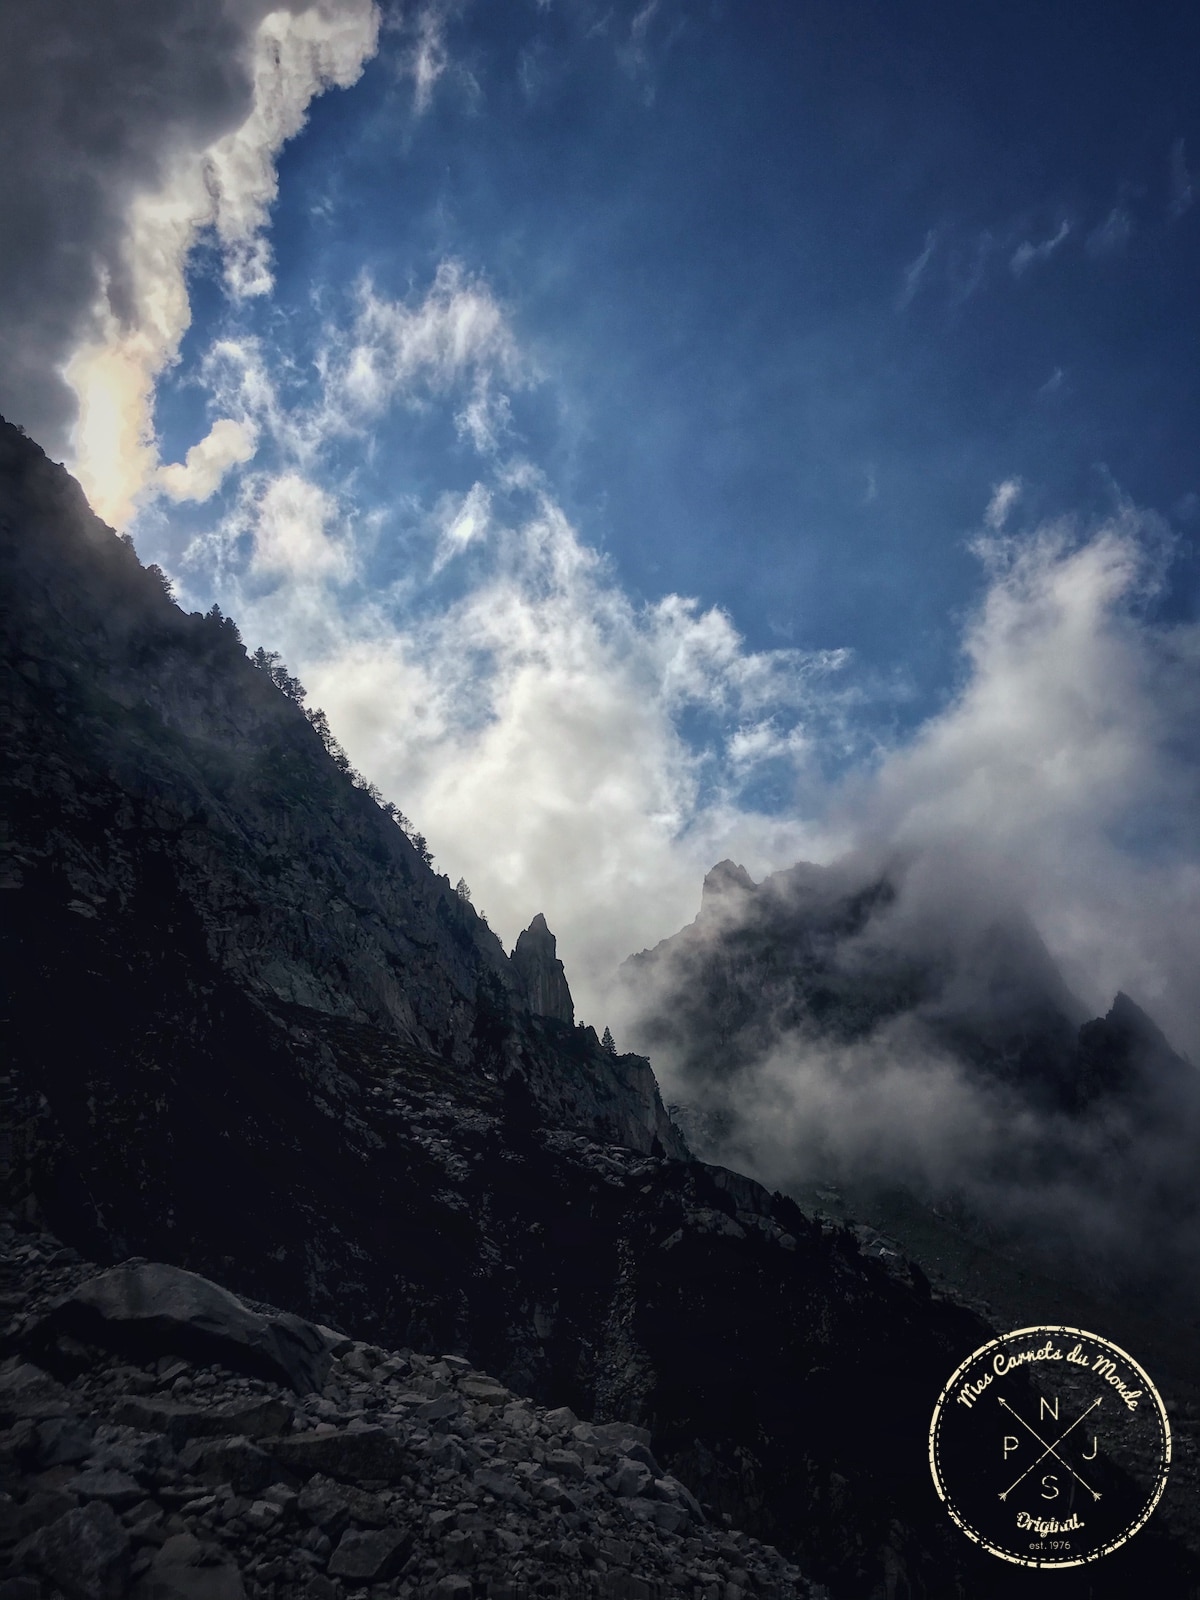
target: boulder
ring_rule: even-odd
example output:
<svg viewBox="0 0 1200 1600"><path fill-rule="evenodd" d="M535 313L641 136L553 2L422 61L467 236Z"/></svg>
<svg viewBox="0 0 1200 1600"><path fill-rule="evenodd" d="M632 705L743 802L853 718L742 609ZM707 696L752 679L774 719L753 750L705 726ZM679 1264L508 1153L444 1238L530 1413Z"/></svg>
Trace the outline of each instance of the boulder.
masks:
<svg viewBox="0 0 1200 1600"><path fill-rule="evenodd" d="M39 1529L58 1520L77 1505L75 1498L58 1489L38 1489L31 1493L23 1503L19 1503L9 1495L0 1496L0 1545L12 1545L33 1534Z"/></svg>
<svg viewBox="0 0 1200 1600"><path fill-rule="evenodd" d="M29 1418L45 1418L66 1414L69 1409L67 1390L42 1368L16 1358L0 1369L0 1428L8 1428L16 1421Z"/></svg>
<svg viewBox="0 0 1200 1600"><path fill-rule="evenodd" d="M626 1447L635 1442L649 1448L651 1437L649 1429L624 1421L613 1421L597 1424L581 1423L573 1431L575 1437L614 1446L620 1445Z"/></svg>
<svg viewBox="0 0 1200 1600"><path fill-rule="evenodd" d="M83 1507L74 1509L39 1530L17 1548L18 1560L40 1571L71 1600L124 1600L133 1548L128 1534L111 1506L101 1501L94 1501Z"/></svg>
<svg viewBox="0 0 1200 1600"><path fill-rule="evenodd" d="M331 1575L359 1584L386 1581L396 1575L411 1550L413 1537L408 1529L391 1528L371 1531L346 1530L330 1559L328 1569Z"/></svg>
<svg viewBox="0 0 1200 1600"><path fill-rule="evenodd" d="M563 1449L548 1451L545 1458L545 1468L556 1476L582 1482L586 1477L586 1471L581 1457L577 1452Z"/></svg>
<svg viewBox="0 0 1200 1600"><path fill-rule="evenodd" d="M515 1397L512 1392L494 1380L480 1375L465 1378L458 1385L459 1393L473 1402L486 1406L504 1406L513 1401Z"/></svg>
<svg viewBox="0 0 1200 1600"><path fill-rule="evenodd" d="M34 1346L52 1350L56 1336L62 1334L142 1358L176 1353L202 1363L219 1363L235 1371L285 1382L300 1393L321 1389L331 1364L325 1340L315 1325L288 1314L269 1318L249 1309L233 1294L197 1274L161 1263L127 1263L98 1274L58 1301L30 1336Z"/></svg>
<svg viewBox="0 0 1200 1600"><path fill-rule="evenodd" d="M654 1473L642 1463L628 1458L622 1458L616 1470L607 1481L608 1489L622 1498L644 1497L648 1492L654 1481Z"/></svg>
<svg viewBox="0 0 1200 1600"><path fill-rule="evenodd" d="M65 1485L67 1491L84 1500L101 1500L119 1509L132 1506L145 1498L145 1491L134 1478L119 1470L108 1468L91 1468L80 1473Z"/></svg>
<svg viewBox="0 0 1200 1600"><path fill-rule="evenodd" d="M238 1435L249 1439L279 1434L292 1419L293 1409L281 1400L266 1398L240 1400L213 1407L200 1407L166 1399L132 1396L120 1404L115 1413L116 1421L138 1429L163 1434L178 1448L190 1440Z"/></svg>
<svg viewBox="0 0 1200 1600"><path fill-rule="evenodd" d="M149 1432L119 1424L103 1423L96 1430L88 1463L92 1467L114 1468L142 1480L169 1481L179 1465L176 1453L168 1439L155 1432Z"/></svg>
<svg viewBox="0 0 1200 1600"><path fill-rule="evenodd" d="M272 1458L261 1448L243 1436L217 1440L197 1440L185 1446L179 1459L186 1471L203 1482L214 1485L228 1483L239 1496L257 1496L274 1481L276 1474Z"/></svg>
<svg viewBox="0 0 1200 1600"><path fill-rule="evenodd" d="M456 1573L441 1578L434 1587L433 1593L436 1600L470 1600L474 1591L470 1578Z"/></svg>
<svg viewBox="0 0 1200 1600"><path fill-rule="evenodd" d="M150 1567L131 1591L131 1600L246 1600L244 1584L239 1569L225 1558L219 1547L203 1544L193 1536L185 1533L169 1537L156 1554Z"/></svg>
<svg viewBox="0 0 1200 1600"><path fill-rule="evenodd" d="M279 1465L299 1477L307 1478L318 1472L341 1481L375 1480L395 1483L413 1468L412 1460L399 1439L381 1427L364 1427L357 1429L344 1429L325 1434L303 1434L264 1441L264 1447Z"/></svg>
<svg viewBox="0 0 1200 1600"><path fill-rule="evenodd" d="M297 1508L301 1516L332 1540L338 1539L350 1523L349 1506L345 1491L322 1474L315 1474L298 1496Z"/></svg>
<svg viewBox="0 0 1200 1600"><path fill-rule="evenodd" d="M392 1519L392 1511L388 1504L377 1495L350 1485L340 1485L320 1474L315 1474L297 1498L297 1508L301 1515L335 1542L351 1523L361 1527L377 1529L387 1527Z"/></svg>
<svg viewBox="0 0 1200 1600"><path fill-rule="evenodd" d="M39 1469L85 1461L91 1453L95 1424L70 1414L64 1416L49 1418L39 1423L35 1431L34 1453Z"/></svg>

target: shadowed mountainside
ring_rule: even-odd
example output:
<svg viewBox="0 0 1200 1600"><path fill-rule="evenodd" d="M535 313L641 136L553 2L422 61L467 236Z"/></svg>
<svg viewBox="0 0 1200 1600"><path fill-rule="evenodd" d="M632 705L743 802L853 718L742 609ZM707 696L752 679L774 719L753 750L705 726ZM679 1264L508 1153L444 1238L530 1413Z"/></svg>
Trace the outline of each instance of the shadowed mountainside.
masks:
<svg viewBox="0 0 1200 1600"><path fill-rule="evenodd" d="M183 615L129 547L90 514L76 485L15 430L0 424L0 582L2 586L5 867L4 1205L17 1229L47 1228L100 1265L142 1256L203 1273L239 1294L340 1329L385 1351L402 1347L467 1360L534 1402L649 1430L656 1459L700 1500L708 1520L768 1538L841 1597L1000 1597L1025 1591L950 1526L924 1469L928 1422L940 1385L989 1330L903 1262L864 1258L856 1237L731 1170L688 1159L643 1057L610 1055L574 1016L548 928L536 919L514 964L475 913L336 763L298 706L251 663L227 618ZM1182 1596L1195 1562L1157 1526L1106 1565L1097 1588L1058 1584L1065 1595L1121 1596L1148 1571ZM577 1574L538 1592L665 1600L669 1584L638 1588L580 1555ZM303 1587L274 1569L246 1579L250 1595L366 1596L366 1587ZM26 1315L3 1329L3 1355L50 1360ZM45 1514L51 1484L15 1481L16 1523ZM396 1573L370 1595L424 1596L421 1574ZM435 1463L406 1472L416 1495L446 1469ZM76 1378L99 1395L112 1386L97 1366ZM16 1260L41 1261L43 1247L16 1245ZM67 1362L100 1359L67 1345ZM4 1459L24 1461L25 1434Z"/></svg>

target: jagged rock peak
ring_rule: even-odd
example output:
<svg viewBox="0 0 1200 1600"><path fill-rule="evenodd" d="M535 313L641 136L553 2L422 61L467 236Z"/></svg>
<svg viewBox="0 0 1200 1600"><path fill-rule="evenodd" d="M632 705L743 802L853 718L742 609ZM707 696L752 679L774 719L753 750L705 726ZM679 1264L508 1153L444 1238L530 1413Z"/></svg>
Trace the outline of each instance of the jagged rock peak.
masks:
<svg viewBox="0 0 1200 1600"><path fill-rule="evenodd" d="M701 914L714 908L714 904L734 892L741 893L753 891L757 886L744 867L726 858L712 868L705 877L702 891Z"/></svg>
<svg viewBox="0 0 1200 1600"><path fill-rule="evenodd" d="M574 1026L574 1006L562 962L557 958L555 937L548 927L544 915L539 912L518 938L511 959L525 990L531 1010L536 1014L556 1019L570 1026Z"/></svg>

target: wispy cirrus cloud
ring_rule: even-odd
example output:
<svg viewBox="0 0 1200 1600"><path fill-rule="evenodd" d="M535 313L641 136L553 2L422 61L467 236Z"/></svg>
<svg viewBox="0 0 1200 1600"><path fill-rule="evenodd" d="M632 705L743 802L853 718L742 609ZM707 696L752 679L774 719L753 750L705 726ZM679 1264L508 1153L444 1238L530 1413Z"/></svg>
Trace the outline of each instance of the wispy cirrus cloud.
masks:
<svg viewBox="0 0 1200 1600"><path fill-rule="evenodd" d="M485 282L454 260L446 260L424 292L404 298L388 298L365 273L352 288L349 317L323 317L311 333L311 347L302 362L289 364L270 351L261 338L233 330L218 334L200 364L199 378L208 392L210 409L228 419L238 438L267 439L292 462L311 469L336 440L357 439L365 445L377 424L395 407L420 412L451 402L456 430L478 453L496 455L511 426L511 395L538 382L537 368L519 349L506 313ZM191 481L182 468L167 468L162 475L165 489ZM316 379L296 393L293 378L297 365ZM228 430L222 437L229 444L236 436Z"/></svg>
<svg viewBox="0 0 1200 1600"><path fill-rule="evenodd" d="M1085 244L1086 253L1094 259L1118 254L1125 250L1133 231L1133 220L1127 208L1120 204L1113 207L1101 223L1088 234Z"/></svg>
<svg viewBox="0 0 1200 1600"><path fill-rule="evenodd" d="M1003 529L1009 514L1020 495L1022 486L1019 479L1011 478L1003 481L995 487L986 509L984 519L985 526L993 533L1000 533Z"/></svg>
<svg viewBox="0 0 1200 1600"><path fill-rule="evenodd" d="M922 249L917 255L903 270L901 287L897 297L897 309L904 309L911 303L926 280L938 243L939 235L937 229L930 229L926 234Z"/></svg>
<svg viewBox="0 0 1200 1600"><path fill-rule="evenodd" d="M1027 239L1018 244L1009 261L1010 270L1015 277L1021 277L1033 267L1049 260L1060 248L1071 234L1071 223L1064 217L1055 233L1036 243Z"/></svg>
<svg viewBox="0 0 1200 1600"><path fill-rule="evenodd" d="M1168 216L1173 220L1179 220L1195 203L1195 183L1187 164L1185 142L1181 137L1174 144L1170 153Z"/></svg>

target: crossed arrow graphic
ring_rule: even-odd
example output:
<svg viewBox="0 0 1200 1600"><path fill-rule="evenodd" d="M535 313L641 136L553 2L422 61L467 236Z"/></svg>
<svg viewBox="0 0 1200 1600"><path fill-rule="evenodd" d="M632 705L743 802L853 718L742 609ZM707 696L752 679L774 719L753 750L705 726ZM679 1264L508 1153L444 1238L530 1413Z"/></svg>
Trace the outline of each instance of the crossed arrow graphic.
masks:
<svg viewBox="0 0 1200 1600"><path fill-rule="evenodd" d="M1098 1397L1075 1422L1070 1424L1053 1445L1046 1444L1034 1428L1021 1417L1001 1394L998 1401L1034 1438L1043 1448L1043 1454L1004 1491L998 1497L1003 1501L1048 1456L1052 1456L1073 1475L1085 1490L1097 1501L1101 1498L1100 1492L1093 1489L1080 1475L1071 1464L1058 1454L1058 1447L1063 1441L1102 1401Z"/></svg>

